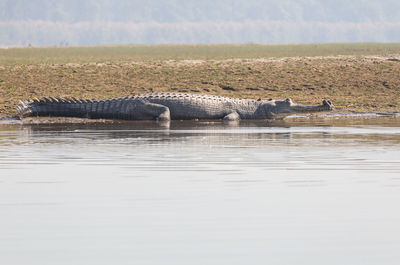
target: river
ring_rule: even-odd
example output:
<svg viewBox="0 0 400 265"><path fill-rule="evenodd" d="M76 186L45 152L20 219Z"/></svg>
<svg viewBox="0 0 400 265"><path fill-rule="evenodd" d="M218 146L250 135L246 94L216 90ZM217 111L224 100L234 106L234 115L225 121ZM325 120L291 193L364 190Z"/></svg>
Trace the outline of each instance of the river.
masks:
<svg viewBox="0 0 400 265"><path fill-rule="evenodd" d="M0 125L0 263L9 265L84 264L169 264L178 265L230 264L278 264L337 265L398 264L400 257L400 118L371 119L325 119L228 123L220 122L175 122L164 124L153 122L127 122L114 124L76 124Z"/></svg>

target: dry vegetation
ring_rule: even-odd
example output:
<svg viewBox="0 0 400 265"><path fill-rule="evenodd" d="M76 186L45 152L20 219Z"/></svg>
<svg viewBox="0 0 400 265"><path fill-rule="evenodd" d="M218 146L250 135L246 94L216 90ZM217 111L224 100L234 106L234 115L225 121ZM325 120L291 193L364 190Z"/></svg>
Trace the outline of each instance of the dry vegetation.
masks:
<svg viewBox="0 0 400 265"><path fill-rule="evenodd" d="M42 63L31 58L29 63L0 63L0 116L15 114L15 107L20 99L48 96L90 98L102 98L124 96L135 93L166 91L215 94L232 97L260 98L283 98L290 97L296 102L307 104L315 104L325 98L330 100L336 105L339 112L358 111L362 112L371 111L398 112L400 104L400 56L376 52L379 56L365 56L356 52L357 56L293 57L277 58L258 58L252 55L245 59L226 59L231 56L214 56L217 60L190 55L178 59L162 58L153 55L152 60L128 60L124 61L120 58L108 61L93 57L92 62L86 57L82 56L81 60L76 59L66 63L64 57L60 59L61 63L57 63L57 57L52 57L54 63ZM246 57L242 50L242 57Z"/></svg>

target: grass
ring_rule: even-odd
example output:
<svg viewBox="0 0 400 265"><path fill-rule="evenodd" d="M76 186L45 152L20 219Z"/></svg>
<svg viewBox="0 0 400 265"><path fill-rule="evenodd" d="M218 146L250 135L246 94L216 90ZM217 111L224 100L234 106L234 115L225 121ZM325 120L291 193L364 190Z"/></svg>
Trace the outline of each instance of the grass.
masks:
<svg viewBox="0 0 400 265"><path fill-rule="evenodd" d="M356 44L253 45L178 45L87 47L53 48L26 48L0 49L0 115L14 115L19 99L48 96L87 98L101 98L123 96L131 94L158 91L169 91L212 94L233 97L260 98L282 98L291 97L294 101L305 104L315 104L326 98L332 101L340 111L399 111L400 101L400 61L387 58L400 58L400 44ZM331 56L346 55L340 58ZM364 56L378 56L377 58Z"/></svg>
<svg viewBox="0 0 400 265"><path fill-rule="evenodd" d="M400 43L336 43L334 44L298 44L276 45L247 44L235 45L137 45L115 46L81 47L57 47L35 48L18 48L0 49L0 65L54 64L77 63L106 62L154 61L175 60L211 60L240 59L296 57L328 56L347 55L361 56L368 55L378 55L396 54L400 53Z"/></svg>

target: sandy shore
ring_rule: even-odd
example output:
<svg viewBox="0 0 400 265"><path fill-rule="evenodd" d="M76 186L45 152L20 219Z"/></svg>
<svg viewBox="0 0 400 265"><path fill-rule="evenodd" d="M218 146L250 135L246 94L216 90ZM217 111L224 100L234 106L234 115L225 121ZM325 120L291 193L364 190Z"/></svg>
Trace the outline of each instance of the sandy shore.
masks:
<svg viewBox="0 0 400 265"><path fill-rule="evenodd" d="M23 125L30 125L53 124L124 124L137 121L112 120L102 119L70 118L72 117L28 117L21 119L16 118L18 117L0 117L0 125L10 125L14 124ZM400 113L380 112L352 113L337 113L319 113L301 114L297 114L291 115L285 118L286 122L287 121L298 119L319 119L323 120L346 119L358 119L381 118L400 118ZM156 121L146 121L148 122L157 123Z"/></svg>

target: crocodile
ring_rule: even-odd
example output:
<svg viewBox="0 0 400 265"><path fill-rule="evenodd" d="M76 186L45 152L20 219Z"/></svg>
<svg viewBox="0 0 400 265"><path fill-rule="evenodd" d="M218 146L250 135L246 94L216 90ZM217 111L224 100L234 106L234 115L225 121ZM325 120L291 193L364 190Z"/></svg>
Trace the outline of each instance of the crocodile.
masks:
<svg viewBox="0 0 400 265"><path fill-rule="evenodd" d="M22 118L30 116L48 116L79 117L97 119L150 120L166 121L171 120L214 119L221 119L231 121L243 119L271 119L295 113L328 111L333 109L333 105L330 101L324 100L321 105L306 105L294 104L290 98L283 100L264 100L260 99L256 100L250 99L231 98L219 96L199 94L181 93L170 93L162 92L160 93L148 93L118 98L114 98L101 100L90 100L71 98L61 98L47 97L40 99L34 99L21 101L17 107L19 117Z"/></svg>

